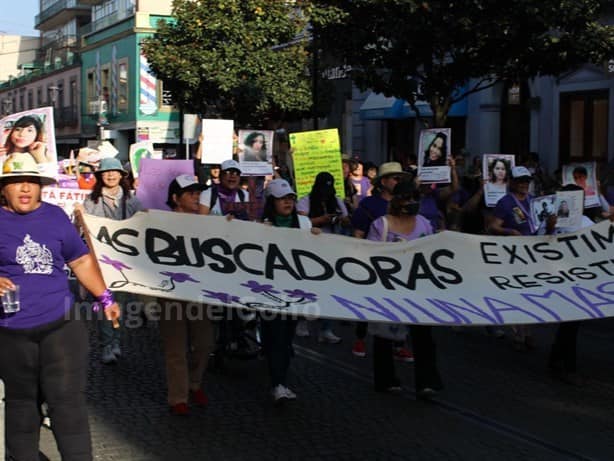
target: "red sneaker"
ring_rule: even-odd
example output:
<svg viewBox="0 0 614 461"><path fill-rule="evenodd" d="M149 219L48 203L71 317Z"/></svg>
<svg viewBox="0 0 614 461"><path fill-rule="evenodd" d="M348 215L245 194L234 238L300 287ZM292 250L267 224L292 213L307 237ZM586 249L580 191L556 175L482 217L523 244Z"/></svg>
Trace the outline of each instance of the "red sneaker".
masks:
<svg viewBox="0 0 614 461"><path fill-rule="evenodd" d="M394 356L395 360L407 362L414 362L414 357L411 351L406 348L402 347L397 349L394 352Z"/></svg>
<svg viewBox="0 0 614 461"><path fill-rule="evenodd" d="M190 396L192 400L196 405L201 406L206 406L208 403L208 398L202 389L199 389L195 391L190 391Z"/></svg>
<svg viewBox="0 0 614 461"><path fill-rule="evenodd" d="M189 409L187 404L183 402L181 402L171 406L170 410L172 415L184 416L189 414Z"/></svg>
<svg viewBox="0 0 614 461"><path fill-rule="evenodd" d="M358 339L354 342L354 344L352 349L352 353L354 356L361 357L365 357L366 355L366 346L364 340Z"/></svg>

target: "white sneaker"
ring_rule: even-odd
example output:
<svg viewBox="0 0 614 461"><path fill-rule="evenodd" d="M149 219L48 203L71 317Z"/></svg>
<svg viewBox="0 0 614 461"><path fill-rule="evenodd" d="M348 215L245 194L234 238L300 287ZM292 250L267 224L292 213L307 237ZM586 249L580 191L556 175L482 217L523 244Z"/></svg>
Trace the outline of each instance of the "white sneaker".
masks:
<svg viewBox="0 0 614 461"><path fill-rule="evenodd" d="M321 332L320 333L318 339L319 343L324 343L337 344L341 342L341 338L335 335L332 331L333 330L326 330Z"/></svg>
<svg viewBox="0 0 614 461"><path fill-rule="evenodd" d="M112 364L116 363L117 359L114 353L113 352L113 346L111 345L107 345L102 348L101 356L101 360L103 364Z"/></svg>
<svg viewBox="0 0 614 461"><path fill-rule="evenodd" d="M275 403L280 403L290 398L287 393L287 388L284 386L280 384L280 385L275 386L271 391L272 396Z"/></svg>
<svg viewBox="0 0 614 461"><path fill-rule="evenodd" d="M285 394L286 394L286 398L290 400L294 400L298 397L297 396L293 391L288 388L284 386Z"/></svg>
<svg viewBox="0 0 614 461"><path fill-rule="evenodd" d="M112 346L112 351L116 358L120 358L122 354L121 350L120 345L119 343L113 343Z"/></svg>
<svg viewBox="0 0 614 461"><path fill-rule="evenodd" d="M295 332L296 336L301 337L308 337L310 336L310 332L308 326L307 321L303 320L299 320L297 324Z"/></svg>

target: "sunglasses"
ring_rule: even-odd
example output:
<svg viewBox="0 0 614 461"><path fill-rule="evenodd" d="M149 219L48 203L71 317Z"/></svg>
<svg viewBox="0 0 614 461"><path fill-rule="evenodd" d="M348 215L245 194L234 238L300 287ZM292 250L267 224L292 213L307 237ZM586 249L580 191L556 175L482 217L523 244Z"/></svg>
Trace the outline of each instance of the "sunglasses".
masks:
<svg viewBox="0 0 614 461"><path fill-rule="evenodd" d="M225 175L232 176L240 176L241 173L237 170L232 169L223 171L224 176Z"/></svg>

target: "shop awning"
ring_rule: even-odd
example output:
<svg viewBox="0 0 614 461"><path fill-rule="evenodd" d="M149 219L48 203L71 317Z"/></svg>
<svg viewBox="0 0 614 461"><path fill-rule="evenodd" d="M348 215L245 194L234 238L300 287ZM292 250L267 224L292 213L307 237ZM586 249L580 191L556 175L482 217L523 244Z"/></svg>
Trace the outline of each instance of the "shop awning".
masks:
<svg viewBox="0 0 614 461"><path fill-rule="evenodd" d="M364 120L375 120L396 119L415 118L416 114L406 101L392 97L387 97L381 93L377 93L371 92L360 107L360 118ZM467 97L459 102L452 105L447 116L467 116ZM418 101L417 105L422 117L430 117L433 115L429 104L424 101Z"/></svg>

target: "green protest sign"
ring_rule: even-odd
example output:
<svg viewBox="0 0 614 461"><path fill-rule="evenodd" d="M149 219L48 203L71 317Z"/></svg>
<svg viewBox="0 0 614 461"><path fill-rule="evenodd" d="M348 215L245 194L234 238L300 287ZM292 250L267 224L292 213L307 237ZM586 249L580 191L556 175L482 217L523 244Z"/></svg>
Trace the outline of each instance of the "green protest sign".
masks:
<svg viewBox="0 0 614 461"><path fill-rule="evenodd" d="M338 196L344 198L343 176L342 169L339 137L337 129L322 130L294 133L290 134L290 142L293 152L294 173L298 198L310 193L316 175L324 170L331 173L335 179L335 186Z"/></svg>

